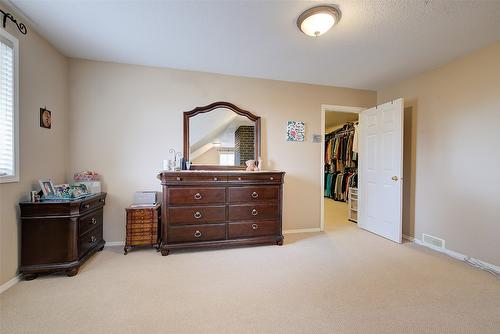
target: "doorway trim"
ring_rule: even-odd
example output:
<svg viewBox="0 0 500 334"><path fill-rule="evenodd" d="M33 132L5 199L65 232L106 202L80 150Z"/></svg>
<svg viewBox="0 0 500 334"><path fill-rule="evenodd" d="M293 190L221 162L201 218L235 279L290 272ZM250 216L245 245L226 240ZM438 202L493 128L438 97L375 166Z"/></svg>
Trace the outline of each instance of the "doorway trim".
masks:
<svg viewBox="0 0 500 334"><path fill-rule="evenodd" d="M324 215L324 165L325 161L324 157L325 145L325 134L326 112L340 112L357 113L357 114L369 108L363 107L344 106L336 105L321 104L321 145L320 182L321 186L320 191L320 231L324 231L325 226Z"/></svg>

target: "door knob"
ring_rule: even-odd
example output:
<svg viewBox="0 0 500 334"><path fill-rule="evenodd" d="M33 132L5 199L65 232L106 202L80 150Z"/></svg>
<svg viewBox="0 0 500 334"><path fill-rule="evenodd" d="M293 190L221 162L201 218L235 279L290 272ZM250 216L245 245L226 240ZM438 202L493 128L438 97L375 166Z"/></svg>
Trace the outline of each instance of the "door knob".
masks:
<svg viewBox="0 0 500 334"><path fill-rule="evenodd" d="M398 177L397 176L393 176L391 179L394 181L398 181Z"/></svg>

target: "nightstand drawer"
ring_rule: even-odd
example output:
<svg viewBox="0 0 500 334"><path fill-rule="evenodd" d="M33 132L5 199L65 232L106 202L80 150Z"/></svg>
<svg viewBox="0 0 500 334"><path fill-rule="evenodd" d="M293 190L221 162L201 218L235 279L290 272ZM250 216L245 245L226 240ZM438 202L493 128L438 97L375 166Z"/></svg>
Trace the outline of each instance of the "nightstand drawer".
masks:
<svg viewBox="0 0 500 334"><path fill-rule="evenodd" d="M98 225L102 225L103 221L103 210L102 208L87 215L86 215L79 219L79 236L83 235L84 234Z"/></svg>
<svg viewBox="0 0 500 334"><path fill-rule="evenodd" d="M143 226L138 226L140 227L135 226L127 228L127 235L131 235L148 234L157 234L158 230L158 228L157 226L149 225L145 225Z"/></svg>
<svg viewBox="0 0 500 334"><path fill-rule="evenodd" d="M147 209L138 209L136 210L130 210L128 211L129 219L136 220L152 220L153 218L153 210Z"/></svg>
<svg viewBox="0 0 500 334"><path fill-rule="evenodd" d="M80 237L78 242L79 246L79 256L83 255L91 249L95 247L103 238L103 228L102 224L96 227Z"/></svg>
<svg viewBox="0 0 500 334"><path fill-rule="evenodd" d="M80 213L91 210L95 208L104 206L105 202L105 198L103 197L97 197L99 198L94 198L84 201L80 204Z"/></svg>

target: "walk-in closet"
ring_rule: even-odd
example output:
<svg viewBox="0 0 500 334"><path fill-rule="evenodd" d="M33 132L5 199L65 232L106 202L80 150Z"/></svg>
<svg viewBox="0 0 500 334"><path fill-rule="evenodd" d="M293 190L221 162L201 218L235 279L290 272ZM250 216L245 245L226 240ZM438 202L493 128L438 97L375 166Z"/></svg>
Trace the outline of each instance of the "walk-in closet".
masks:
<svg viewBox="0 0 500 334"><path fill-rule="evenodd" d="M359 144L358 135L359 131L358 122L358 114L354 113L330 111L325 111L324 162L324 215L325 229L330 229L343 224L347 224L350 222L356 223L358 215L357 209L358 200L357 196L358 180Z"/></svg>

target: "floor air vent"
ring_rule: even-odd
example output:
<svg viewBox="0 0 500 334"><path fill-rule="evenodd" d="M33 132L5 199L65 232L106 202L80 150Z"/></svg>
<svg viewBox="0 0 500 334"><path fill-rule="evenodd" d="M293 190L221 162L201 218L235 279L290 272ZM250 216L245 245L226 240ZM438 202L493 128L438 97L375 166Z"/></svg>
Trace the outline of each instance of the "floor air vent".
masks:
<svg viewBox="0 0 500 334"><path fill-rule="evenodd" d="M426 234L422 234L422 239L423 243L429 245L439 248L445 248L445 240Z"/></svg>

